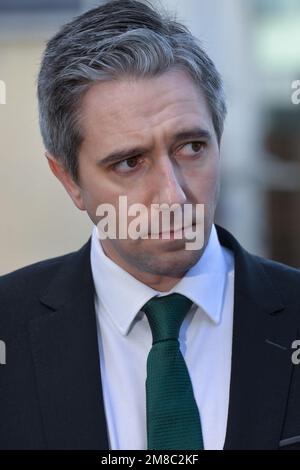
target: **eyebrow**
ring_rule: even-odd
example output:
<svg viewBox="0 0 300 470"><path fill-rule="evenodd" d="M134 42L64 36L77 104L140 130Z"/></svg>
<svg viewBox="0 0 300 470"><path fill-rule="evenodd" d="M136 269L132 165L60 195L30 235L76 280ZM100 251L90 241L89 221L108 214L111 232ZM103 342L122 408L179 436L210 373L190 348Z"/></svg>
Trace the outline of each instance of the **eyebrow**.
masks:
<svg viewBox="0 0 300 470"><path fill-rule="evenodd" d="M147 148L139 146L134 147L116 150L111 153L103 158L97 161L97 165L102 166L106 166L113 163L133 157L138 155L145 154L148 150ZM190 129L185 129L177 133L172 137L171 142L171 147L177 140L185 140L199 138L209 141L212 139L212 135L208 130L197 127Z"/></svg>

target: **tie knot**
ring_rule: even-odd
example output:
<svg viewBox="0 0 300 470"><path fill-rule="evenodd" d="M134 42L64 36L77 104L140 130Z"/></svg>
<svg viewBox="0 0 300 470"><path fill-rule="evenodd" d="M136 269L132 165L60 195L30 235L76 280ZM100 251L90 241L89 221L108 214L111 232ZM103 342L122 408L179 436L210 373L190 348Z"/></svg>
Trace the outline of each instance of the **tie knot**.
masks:
<svg viewBox="0 0 300 470"><path fill-rule="evenodd" d="M148 319L152 333L153 340L153 344L157 342L169 339L178 339L180 327L184 318L192 305L192 301L183 295L177 293L173 293L166 296L158 297L157 296L152 298L143 306L141 310L144 311Z"/></svg>

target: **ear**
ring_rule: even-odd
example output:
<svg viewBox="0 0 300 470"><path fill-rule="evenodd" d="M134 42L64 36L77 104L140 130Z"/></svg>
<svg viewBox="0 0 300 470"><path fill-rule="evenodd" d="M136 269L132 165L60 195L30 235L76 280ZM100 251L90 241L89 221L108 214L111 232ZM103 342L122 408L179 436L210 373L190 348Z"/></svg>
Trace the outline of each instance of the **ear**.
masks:
<svg viewBox="0 0 300 470"><path fill-rule="evenodd" d="M47 158L49 166L53 174L57 177L64 187L68 193L76 207L81 210L86 210L82 197L80 185L79 187L70 174L61 163L59 163L57 159L50 153L46 152L45 155Z"/></svg>

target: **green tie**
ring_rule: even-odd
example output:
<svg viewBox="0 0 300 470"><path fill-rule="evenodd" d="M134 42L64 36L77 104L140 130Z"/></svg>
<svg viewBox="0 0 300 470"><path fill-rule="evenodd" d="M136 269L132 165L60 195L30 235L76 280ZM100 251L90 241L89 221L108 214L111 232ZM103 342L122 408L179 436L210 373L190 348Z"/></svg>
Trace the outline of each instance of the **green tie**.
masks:
<svg viewBox="0 0 300 470"><path fill-rule="evenodd" d="M187 368L179 347L178 335L182 322L192 304L189 299L179 293L174 293L161 297L152 297L142 308L148 319L152 333L153 343L147 359L147 373L146 388L147 428L148 450L203 450L203 442L200 417L197 405L194 397L192 385Z"/></svg>

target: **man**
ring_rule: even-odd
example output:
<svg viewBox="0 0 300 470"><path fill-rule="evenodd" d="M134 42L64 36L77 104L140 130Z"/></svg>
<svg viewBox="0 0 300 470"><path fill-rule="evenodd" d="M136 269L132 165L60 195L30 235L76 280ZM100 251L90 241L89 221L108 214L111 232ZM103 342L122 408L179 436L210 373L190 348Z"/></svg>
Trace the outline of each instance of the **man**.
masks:
<svg viewBox="0 0 300 470"><path fill-rule="evenodd" d="M186 28L150 6L131 0L118 0L105 3L73 20L48 42L38 80L40 122L49 166L80 210L86 211L94 224L93 235L79 251L32 265L1 277L1 338L6 344L6 364L1 367L0 398L0 448L7 449L260 449L300 448L300 372L293 362L291 345L298 335L300 303L299 296L300 275L297 270L248 254L227 231L214 225L214 215L219 191L220 145L226 109L221 79L212 62ZM176 228L173 223L167 239L160 224L156 237L101 237L99 229L102 218L98 208L107 204L118 209L122 195L130 205L141 204L149 211L153 205L204 207L203 220L194 211L189 223ZM186 249L187 233L192 228L203 232L203 244L195 249ZM123 211L116 223L119 229L124 215Z"/></svg>

